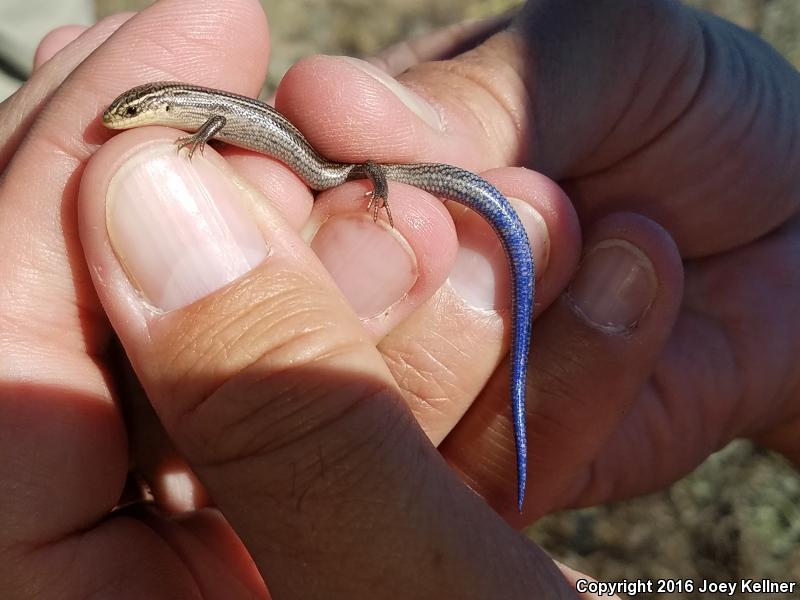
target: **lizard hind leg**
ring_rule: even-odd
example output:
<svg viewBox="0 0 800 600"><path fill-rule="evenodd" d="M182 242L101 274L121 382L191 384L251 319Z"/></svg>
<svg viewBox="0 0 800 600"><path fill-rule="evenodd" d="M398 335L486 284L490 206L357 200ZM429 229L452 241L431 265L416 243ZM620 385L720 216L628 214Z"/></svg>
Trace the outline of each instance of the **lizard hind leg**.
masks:
<svg viewBox="0 0 800 600"><path fill-rule="evenodd" d="M371 212L374 220L377 221L378 215L381 209L385 209L390 226L394 227L393 220L388 200L388 184L386 176L381 166L372 161L367 161L359 166L366 178L370 180L373 186L372 190L365 194L370 198L366 209Z"/></svg>

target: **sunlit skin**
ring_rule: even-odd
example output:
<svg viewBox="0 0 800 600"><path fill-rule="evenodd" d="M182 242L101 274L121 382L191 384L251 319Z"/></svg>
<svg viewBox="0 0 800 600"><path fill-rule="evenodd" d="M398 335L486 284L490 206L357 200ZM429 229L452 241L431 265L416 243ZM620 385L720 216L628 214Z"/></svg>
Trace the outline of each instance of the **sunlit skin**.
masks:
<svg viewBox="0 0 800 600"><path fill-rule="evenodd" d="M363 212L364 183L350 182L313 199L306 186L277 162L235 150L207 151L192 161L197 177L228 177L269 250L268 258L225 289L165 313L145 299L114 250L106 192L127 161L167 147L171 161L179 131L150 127L110 136L99 116L118 91L149 80L180 79L255 97L268 63L268 31L257 2L164 0L136 15L105 21L71 42L79 29L43 40L34 74L22 92L0 106L0 297L2 301L0 383L0 591L7 597L227 598L302 598L574 598L578 573L557 565L515 529L554 509L632 496L669 484L733 437L747 436L798 461L797 349L798 221L797 73L748 34L670 2L546 1L519 15L516 30L477 40L475 49L444 62L435 60L464 41L464 30L449 30L380 57L424 103L418 106L357 62L333 57L311 57L289 70L275 104L331 160L441 161L479 172L512 199L519 214L540 233L531 242L541 270L529 383L529 494L523 515L515 513L515 454L508 407L504 293L469 279L470 268L503 277L502 255L467 213L449 212L436 198L400 185L392 190L395 231L380 229ZM358 315L352 298L378 235L402 236L410 282L389 309ZM108 514L119 502L130 464L152 485L153 503ZM634 291L596 286L597 277L619 275L597 262L602 256L636 262L639 284ZM320 234L337 224L371 240L332 276L324 267L349 239ZM117 336L127 359L108 345ZM305 226L318 232L309 250ZM144 392L136 390L128 367L133 368Z"/></svg>

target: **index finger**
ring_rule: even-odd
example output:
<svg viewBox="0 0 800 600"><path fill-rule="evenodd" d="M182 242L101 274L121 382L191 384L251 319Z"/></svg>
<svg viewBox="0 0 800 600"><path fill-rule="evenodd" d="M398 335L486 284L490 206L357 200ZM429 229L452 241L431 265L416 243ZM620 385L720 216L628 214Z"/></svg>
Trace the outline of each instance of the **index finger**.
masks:
<svg viewBox="0 0 800 600"><path fill-rule="evenodd" d="M237 0L163 0L127 21L66 78L38 111L0 177L0 235L4 250L0 262L0 331L4 352L0 367L1 441L25 468L10 474L21 477L18 485L4 485L0 496L3 518L15 523L12 529L23 541L39 543L57 538L106 514L118 499L125 472L125 441L119 415L112 403L103 356L111 333L84 264L77 232L75 205L81 171L90 154L110 136L97 119L103 108L121 90L143 81L166 77L193 80L248 93L258 89L267 64L267 24L258 2ZM25 101L27 90L39 85L49 70L43 67L19 95ZM6 122L12 109L19 112L29 104L4 104L0 121ZM20 423L35 423L39 434L34 439ZM27 472L48 472L47 478L33 482ZM65 499L60 511L49 510L54 497ZM54 441L43 447L41 438Z"/></svg>

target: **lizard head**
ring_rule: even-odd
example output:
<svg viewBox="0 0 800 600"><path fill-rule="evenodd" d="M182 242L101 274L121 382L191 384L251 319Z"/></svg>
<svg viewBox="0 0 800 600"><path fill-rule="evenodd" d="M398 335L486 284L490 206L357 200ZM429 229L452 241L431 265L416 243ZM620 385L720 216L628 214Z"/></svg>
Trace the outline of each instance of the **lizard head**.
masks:
<svg viewBox="0 0 800 600"><path fill-rule="evenodd" d="M105 126L112 129L125 129L144 125L171 124L170 112L174 110L174 97L173 90L182 84L171 82L154 82L135 87L118 96L104 112L102 119Z"/></svg>

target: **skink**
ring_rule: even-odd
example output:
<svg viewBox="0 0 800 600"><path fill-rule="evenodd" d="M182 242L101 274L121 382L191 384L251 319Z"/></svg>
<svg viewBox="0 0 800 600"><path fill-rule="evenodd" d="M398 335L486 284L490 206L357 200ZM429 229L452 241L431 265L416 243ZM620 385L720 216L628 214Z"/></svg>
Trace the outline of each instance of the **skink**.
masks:
<svg viewBox="0 0 800 600"><path fill-rule="evenodd" d="M375 219L381 208L385 209L390 222L387 179L411 185L438 196L458 202L478 213L489 223L502 243L510 268L512 284L512 329L510 355L510 387L518 476L518 510L522 512L527 478L527 442L525 412L526 376L532 320L535 274L533 259L527 235L517 214L503 194L483 178L461 168L440 163L379 164L369 161L359 164L336 163L322 157L291 122L270 106L250 98L222 91L176 82L158 82L135 87L116 98L103 115L104 125L115 130L148 125L172 126L192 134L177 141L179 148L187 147L189 156L212 138L270 156L286 164L313 190L325 190L354 179L371 179L373 187L369 206Z"/></svg>

